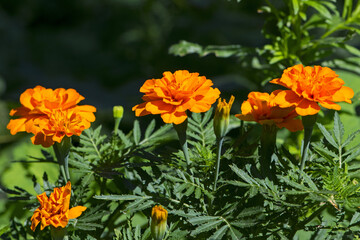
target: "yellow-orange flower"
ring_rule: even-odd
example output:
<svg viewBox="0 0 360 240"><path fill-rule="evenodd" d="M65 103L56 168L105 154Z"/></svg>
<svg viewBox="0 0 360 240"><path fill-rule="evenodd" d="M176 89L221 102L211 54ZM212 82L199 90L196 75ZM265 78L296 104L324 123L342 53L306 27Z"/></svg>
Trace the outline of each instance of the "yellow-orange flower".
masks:
<svg viewBox="0 0 360 240"><path fill-rule="evenodd" d="M225 99L221 100L221 98L218 99L218 103L216 108L215 111L213 124L214 130L216 137L220 139L220 138L224 137L228 129L228 127L230 119L230 111L235 98L236 97L232 96L231 97L228 103L227 103Z"/></svg>
<svg viewBox="0 0 360 240"><path fill-rule="evenodd" d="M9 114L13 116L19 117L10 121L7 127L12 135L24 131L35 134L31 139L34 144L40 144L45 147L53 145L55 141L60 143L64 136L80 135L83 130L89 128L91 122L95 121L94 113L96 109L95 107L88 105L76 105L85 98L79 94L76 90L59 88L54 90L45 88L37 85L35 88L26 90L20 97L20 102L22 106L16 109L12 109Z"/></svg>
<svg viewBox="0 0 360 240"><path fill-rule="evenodd" d="M169 71L163 73L163 77L159 79L151 79L146 81L140 89L140 92L145 94L142 98L145 102L137 105L132 108L136 116L144 116L150 114L160 114L164 122L178 124L184 122L187 117L186 111L196 112L196 113L208 111L219 96L221 92L216 88L212 88L213 82L204 76L201 76L197 73L190 73L185 70L179 70L174 73L168 72Z"/></svg>
<svg viewBox="0 0 360 240"><path fill-rule="evenodd" d="M160 240L164 237L167 225L167 220L168 214L167 210L160 205L156 205L152 208L151 219L151 230L152 236L154 240Z"/></svg>
<svg viewBox="0 0 360 240"><path fill-rule="evenodd" d="M238 118L245 121L255 121L263 125L276 125L279 129L284 127L293 132L298 131L304 129L300 119L293 119L299 115L295 111L295 107L281 108L275 104L274 98L278 95L281 90L276 90L269 95L268 93L254 92L249 93L247 100L243 102L241 108L242 114L234 115Z"/></svg>
<svg viewBox="0 0 360 240"><path fill-rule="evenodd" d="M70 200L71 192L71 185L70 180L65 186L58 188L54 188L54 190L51 194L49 199L45 192L37 196L37 198L40 203L40 207L36 209L31 219L32 223L30 228L34 231L39 223L41 223L41 231L47 226L51 225L56 228L59 227L65 228L67 226L69 219L73 219L79 217L87 208L83 206L79 206L69 209Z"/></svg>
<svg viewBox="0 0 360 240"><path fill-rule="evenodd" d="M304 67L303 65L299 64L284 70L282 77L271 81L273 83L281 85L292 90L285 90L278 94L275 101L280 107L285 107L294 106L297 113L302 116L313 115L320 111L319 103L324 107L330 109L339 110L342 108L334 102L344 102L351 103L351 98L355 95L351 88L344 86L344 81L338 77L338 76L334 71L327 67L316 66L312 67L308 66Z"/></svg>

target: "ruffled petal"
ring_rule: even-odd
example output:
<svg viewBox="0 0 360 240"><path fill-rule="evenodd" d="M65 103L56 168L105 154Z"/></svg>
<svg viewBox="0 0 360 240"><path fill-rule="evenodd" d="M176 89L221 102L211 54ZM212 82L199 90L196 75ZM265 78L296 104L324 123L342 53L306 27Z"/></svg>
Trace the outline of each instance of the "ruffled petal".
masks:
<svg viewBox="0 0 360 240"><path fill-rule="evenodd" d="M295 109L297 113L298 114L302 116L312 115L317 114L320 110L321 109L319 105L315 102L307 100L308 99L303 99L296 107Z"/></svg>
<svg viewBox="0 0 360 240"><path fill-rule="evenodd" d="M87 208L83 206L78 206L71 208L69 211L68 215L69 219L71 219L78 218L82 213L82 212L86 210Z"/></svg>

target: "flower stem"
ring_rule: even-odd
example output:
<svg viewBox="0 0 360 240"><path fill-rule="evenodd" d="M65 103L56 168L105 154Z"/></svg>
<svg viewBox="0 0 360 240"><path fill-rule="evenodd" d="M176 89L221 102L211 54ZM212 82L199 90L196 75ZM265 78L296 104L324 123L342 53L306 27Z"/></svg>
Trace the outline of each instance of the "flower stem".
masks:
<svg viewBox="0 0 360 240"><path fill-rule="evenodd" d="M53 146L54 151L60 168L61 174L63 175L65 182L69 181L70 180L70 176L68 168L68 160L71 144L71 138L65 136L60 143L56 142L55 143Z"/></svg>
<svg viewBox="0 0 360 240"><path fill-rule="evenodd" d="M68 240L69 238L67 234L67 230L64 228L60 227L56 228L51 225L51 236L52 240Z"/></svg>
<svg viewBox="0 0 360 240"><path fill-rule="evenodd" d="M301 156L301 162L300 169L301 173L303 171L305 167L305 163L307 159L308 151L310 144L311 137L314 125L315 125L317 117L317 114L314 115L302 116L302 121L304 128L304 139L302 143ZM301 175L299 175L299 180L301 179Z"/></svg>
<svg viewBox="0 0 360 240"><path fill-rule="evenodd" d="M178 135L179 140L187 165L188 168L190 165L190 159L188 150L187 139L186 131L187 129L187 118L183 123L177 124L173 124L174 128L176 131Z"/></svg>
<svg viewBox="0 0 360 240"><path fill-rule="evenodd" d="M219 172L220 164L221 155L223 140L224 142L224 137L223 137L217 140L217 159L216 172L215 176L214 185L213 191L215 192L217 188L217 184Z"/></svg>
<svg viewBox="0 0 360 240"><path fill-rule="evenodd" d="M260 157L260 171L263 178L264 178L268 177L271 181L275 179L275 167L271 165L271 161L274 150L276 145L276 141L277 129L276 125L268 125L264 124L263 126L260 143L260 153L259 151Z"/></svg>

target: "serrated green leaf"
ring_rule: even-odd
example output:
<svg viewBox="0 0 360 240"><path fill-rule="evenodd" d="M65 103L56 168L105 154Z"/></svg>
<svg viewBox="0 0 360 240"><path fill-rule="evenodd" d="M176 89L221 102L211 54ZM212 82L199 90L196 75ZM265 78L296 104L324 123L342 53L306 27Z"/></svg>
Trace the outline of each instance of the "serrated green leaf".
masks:
<svg viewBox="0 0 360 240"><path fill-rule="evenodd" d="M205 222L210 222L210 221L212 222L220 218L216 216L200 216L198 217L193 217L187 220L193 225L197 225L201 224Z"/></svg>
<svg viewBox="0 0 360 240"><path fill-rule="evenodd" d="M240 212L240 214L236 217L239 218L248 217L250 216L257 215L264 212L264 208L262 207L248 207L250 208L246 208Z"/></svg>
<svg viewBox="0 0 360 240"><path fill-rule="evenodd" d="M356 136L360 133L360 130L358 130L354 132L349 135L342 145L344 147L345 147L354 140Z"/></svg>
<svg viewBox="0 0 360 240"><path fill-rule="evenodd" d="M118 201L125 201L141 199L145 200L146 199L150 199L153 197L147 196L129 195L97 195L92 198L103 200Z"/></svg>
<svg viewBox="0 0 360 240"><path fill-rule="evenodd" d="M203 224L199 226L194 230L191 233L192 237L193 236L199 235L198 234L203 232L210 231L215 228L224 221L222 220L216 220L218 221L213 221L206 223Z"/></svg>
<svg viewBox="0 0 360 240"><path fill-rule="evenodd" d="M245 181L250 184L252 185L256 185L259 186L259 184L254 180L246 173L242 170L240 169L235 165L231 165L230 168L240 177Z"/></svg>
<svg viewBox="0 0 360 240"><path fill-rule="evenodd" d="M335 111L334 118L334 125L333 130L335 137L336 142L337 140L337 145L340 146L342 146L342 140L344 133L344 127L341 121L338 113L336 112Z"/></svg>
<svg viewBox="0 0 360 240"><path fill-rule="evenodd" d="M324 126L319 123L317 123L317 125L320 130L324 136L325 138L330 144L336 148L340 148L339 147L332 136L331 135L326 129Z"/></svg>
<svg viewBox="0 0 360 240"><path fill-rule="evenodd" d="M223 237L226 233L229 227L227 226L229 225L225 225L223 226L216 231L213 235L209 237L209 240L218 240L223 238Z"/></svg>
<svg viewBox="0 0 360 240"><path fill-rule="evenodd" d="M302 176L304 181L308 184L311 189L315 191L318 191L318 189L316 185L311 179L305 172L300 172L301 176Z"/></svg>

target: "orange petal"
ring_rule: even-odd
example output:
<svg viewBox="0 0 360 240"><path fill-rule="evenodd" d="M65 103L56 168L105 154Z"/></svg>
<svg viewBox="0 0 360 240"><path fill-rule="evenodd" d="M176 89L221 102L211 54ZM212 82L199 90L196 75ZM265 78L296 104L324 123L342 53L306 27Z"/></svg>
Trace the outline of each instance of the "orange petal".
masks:
<svg viewBox="0 0 360 240"><path fill-rule="evenodd" d="M169 104L165 103L161 100L157 100L159 101L155 101L147 102L145 106L145 110L151 113L152 114L159 114L168 112L172 112L175 107L174 105Z"/></svg>
<svg viewBox="0 0 360 240"><path fill-rule="evenodd" d="M251 114L237 114L234 116L240 119L240 120L247 121L255 121L254 116Z"/></svg>
<svg viewBox="0 0 360 240"><path fill-rule="evenodd" d="M282 108L285 108L290 107L295 105L295 106L300 102L301 102L303 98L299 97L296 93L291 90L285 90L280 92L275 96L274 103Z"/></svg>
<svg viewBox="0 0 360 240"><path fill-rule="evenodd" d="M340 102L344 101L348 103L351 103L351 97L352 99L354 95L354 91L349 87L343 86L333 95L331 100L335 102Z"/></svg>
<svg viewBox="0 0 360 240"><path fill-rule="evenodd" d="M165 123L170 123L179 124L183 122L184 122L187 117L186 112L172 112L168 113L164 113L160 115Z"/></svg>
<svg viewBox="0 0 360 240"><path fill-rule="evenodd" d="M150 112L145 109L146 103L148 102L144 102L144 103L139 104L133 107L132 110L133 111L135 111L135 115L138 116L144 116L152 113L150 113Z"/></svg>
<svg viewBox="0 0 360 240"><path fill-rule="evenodd" d="M306 99L303 99L296 107L295 109L297 113L298 114L302 116L313 115L319 112L321 108L320 107L316 102L310 101Z"/></svg>
<svg viewBox="0 0 360 240"><path fill-rule="evenodd" d="M86 210L87 208L83 206L78 206L71 208L69 211L68 215L69 219L71 219L78 218L82 213L82 212Z"/></svg>
<svg viewBox="0 0 360 240"><path fill-rule="evenodd" d="M341 110L341 106L333 102L329 101L322 101L318 103L322 104L320 105L323 107L328 109Z"/></svg>
<svg viewBox="0 0 360 240"><path fill-rule="evenodd" d="M289 131L294 132L303 130L303 125L301 120L299 119L290 119L290 120L283 122L275 124L280 128L284 127L288 129Z"/></svg>

